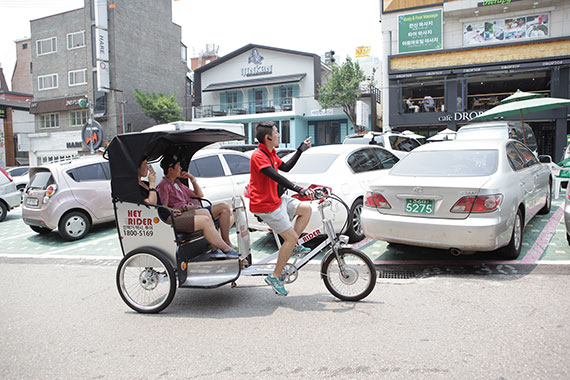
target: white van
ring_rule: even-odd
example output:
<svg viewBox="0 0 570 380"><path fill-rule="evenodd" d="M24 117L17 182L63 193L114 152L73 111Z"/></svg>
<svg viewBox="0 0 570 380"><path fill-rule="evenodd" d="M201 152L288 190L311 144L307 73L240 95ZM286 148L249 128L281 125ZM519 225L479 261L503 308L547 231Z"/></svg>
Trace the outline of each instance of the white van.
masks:
<svg viewBox="0 0 570 380"><path fill-rule="evenodd" d="M537 155L537 141L532 129L528 124L524 123L524 134L520 122L514 121L490 121L488 122L483 122L471 123L462 127L457 131L456 140L494 139L512 139L517 140L524 144Z"/></svg>

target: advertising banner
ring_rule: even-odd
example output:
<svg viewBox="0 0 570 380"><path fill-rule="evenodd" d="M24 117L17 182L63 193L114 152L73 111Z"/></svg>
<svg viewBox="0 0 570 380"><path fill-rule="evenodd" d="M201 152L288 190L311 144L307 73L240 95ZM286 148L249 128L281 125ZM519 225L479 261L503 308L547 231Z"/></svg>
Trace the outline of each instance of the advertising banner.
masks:
<svg viewBox="0 0 570 380"><path fill-rule="evenodd" d="M491 20L466 23L463 24L463 45L467 45L521 41L521 40L543 38L548 37L550 28L549 21L549 13L537 14L529 16L523 16Z"/></svg>
<svg viewBox="0 0 570 380"><path fill-rule="evenodd" d="M406 53L433 50L439 50L443 48L442 29L442 10L434 10L425 12L402 15L398 16L398 39L399 53Z"/></svg>
<svg viewBox="0 0 570 380"><path fill-rule="evenodd" d="M97 91L109 92L110 86L110 76L109 63L102 61L97 61Z"/></svg>
<svg viewBox="0 0 570 380"><path fill-rule="evenodd" d="M96 28L96 60L109 61L108 32L104 30Z"/></svg>

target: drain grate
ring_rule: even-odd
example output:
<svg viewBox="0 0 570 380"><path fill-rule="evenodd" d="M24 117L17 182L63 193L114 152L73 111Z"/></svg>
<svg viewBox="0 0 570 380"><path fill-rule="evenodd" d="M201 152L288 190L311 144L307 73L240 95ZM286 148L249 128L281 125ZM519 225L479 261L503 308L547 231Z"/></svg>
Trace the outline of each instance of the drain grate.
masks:
<svg viewBox="0 0 570 380"><path fill-rule="evenodd" d="M379 274L379 278L386 279L410 279L415 278L415 273L413 272L401 271L380 271Z"/></svg>

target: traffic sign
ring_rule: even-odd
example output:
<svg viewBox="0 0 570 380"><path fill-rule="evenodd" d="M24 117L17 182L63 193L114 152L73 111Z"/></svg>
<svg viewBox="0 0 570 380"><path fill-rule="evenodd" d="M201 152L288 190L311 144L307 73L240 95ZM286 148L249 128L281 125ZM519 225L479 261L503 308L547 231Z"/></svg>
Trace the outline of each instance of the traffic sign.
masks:
<svg viewBox="0 0 570 380"><path fill-rule="evenodd" d="M102 143L103 137L103 129L101 125L96 121L94 121L90 124L89 122L84 125L82 131L82 142L84 146L90 149L96 149L100 147Z"/></svg>

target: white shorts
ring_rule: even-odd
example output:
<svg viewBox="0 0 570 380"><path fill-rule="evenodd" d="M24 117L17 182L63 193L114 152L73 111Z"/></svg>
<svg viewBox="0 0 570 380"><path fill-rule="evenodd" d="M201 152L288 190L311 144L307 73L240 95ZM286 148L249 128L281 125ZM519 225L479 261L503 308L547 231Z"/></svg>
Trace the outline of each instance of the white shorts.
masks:
<svg viewBox="0 0 570 380"><path fill-rule="evenodd" d="M264 213L254 213L258 216L274 231L279 234L286 231L292 227L291 222L295 216L298 207L301 201L284 194L281 198L281 206L272 212Z"/></svg>

